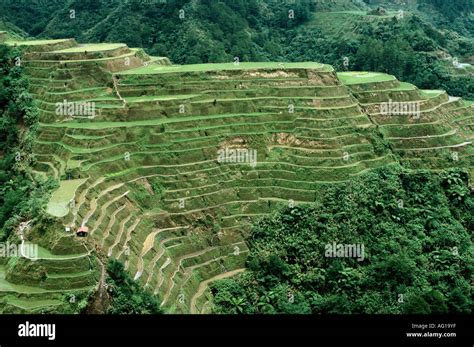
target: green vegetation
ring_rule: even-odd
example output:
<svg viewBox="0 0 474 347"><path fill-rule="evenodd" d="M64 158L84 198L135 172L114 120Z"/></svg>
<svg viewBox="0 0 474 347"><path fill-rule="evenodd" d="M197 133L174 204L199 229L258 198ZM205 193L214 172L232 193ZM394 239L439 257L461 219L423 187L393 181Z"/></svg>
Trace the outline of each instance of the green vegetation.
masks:
<svg viewBox="0 0 474 347"><path fill-rule="evenodd" d="M16 257L6 261L0 303L5 303L3 312L18 312L203 313L213 311L234 313L435 312L435 302L441 311L466 312L471 309L469 286L470 239L472 199L468 184L473 168L472 102L449 96L443 89L470 97L470 67L462 71L450 63L453 55L469 60L470 40L450 32L442 33L412 13L397 19L397 8L373 12L360 1L282 3L276 0L236 1L170 1L152 7L142 1L75 1L39 6L37 26L28 29L43 39L8 46L5 73L4 138L5 179L14 191L4 205L5 233L12 240L40 243L38 262ZM325 258L320 249L331 239L340 242L361 241L368 251L365 261ZM25 184L17 180L15 149L22 147L29 158L24 170ZM26 110L36 111L32 127L14 108L26 97ZM119 43L97 43L114 37L184 65L171 65L169 60ZM58 111L58 102L71 105L92 104L92 115L76 107L69 112ZM414 104L418 110L387 114L387 105ZM16 285L34 288L27 303ZM23 13L31 5L19 3L6 15ZM20 71L19 86L12 89L12 71ZM89 227L88 237L76 237L79 226ZM236 158L228 151L247 152L247 158ZM64 20L73 8L77 17L72 21ZM106 277L101 261L110 258ZM20 41L17 36L1 35L11 41ZM76 39L42 40L48 36ZM0 10L12 6L8 0L0 5ZM21 53L21 66L13 65ZM23 19L14 22L24 28Z"/></svg>
<svg viewBox="0 0 474 347"><path fill-rule="evenodd" d="M119 48L126 48L126 44L107 44L102 43L98 44L87 44L61 50L57 51L53 51L50 53L70 53L89 52L104 51L111 50Z"/></svg>
<svg viewBox="0 0 474 347"><path fill-rule="evenodd" d="M124 270L123 266L120 262L112 260L108 263L107 267L109 291L112 297L112 303L108 313L113 314L157 314L162 313L159 302L158 303L157 298L150 293L146 291L136 282L132 279L128 273Z"/></svg>
<svg viewBox="0 0 474 347"><path fill-rule="evenodd" d="M54 128L61 128L84 129L94 129L98 130L114 128L142 127L155 126L168 123L182 122L200 120L216 118L234 118L240 114L220 114L222 115L202 116L196 116L182 117L171 119L159 119L161 118L147 120L124 122L97 122L99 121L91 122L70 122L54 124L49 124L44 123L40 124L45 127ZM257 113L253 114L246 114L249 116L255 115L253 116L259 115ZM93 149L89 149L88 152L94 151Z"/></svg>
<svg viewBox="0 0 474 347"><path fill-rule="evenodd" d="M355 84L370 83L379 82L392 81L397 79L393 76L381 73L361 72L342 72L337 75L343 83L347 85Z"/></svg>
<svg viewBox="0 0 474 347"><path fill-rule="evenodd" d="M470 238L474 225L473 215L474 197L468 185L469 176L465 171L455 170L435 174L428 172L411 173L398 169L380 169L342 185L322 190L313 204L283 209L255 223L248 240L250 251L246 266L248 271L238 277L217 282L211 285L214 296L215 312L222 313L417 313L471 313L473 308L471 281L473 256ZM360 262L356 256L348 258L331 258L326 256L326 244L364 244L364 259Z"/></svg>
<svg viewBox="0 0 474 347"><path fill-rule="evenodd" d="M39 293L47 291L44 289L22 285L17 285L10 283L5 280L5 268L4 266L0 266L0 291L14 291L20 293Z"/></svg>
<svg viewBox="0 0 474 347"><path fill-rule="evenodd" d="M57 39L55 40L18 40L12 41L14 40L9 40L5 41L5 44L9 46L36 46L48 44L62 43L68 41L65 39Z"/></svg>
<svg viewBox="0 0 474 347"><path fill-rule="evenodd" d="M208 0L193 2L189 0L169 1L151 6L143 1L74 0L66 4L40 4L24 2L18 4L13 0L5 0L0 8L6 21L10 21L32 35L42 37L74 37L83 42L114 41L124 42L131 47L144 47L149 54L169 57L176 64L219 63L230 63L237 56L241 62L258 61L316 61L331 65L340 70L378 71L393 74L398 78L426 89L445 89L452 95L474 98L473 74L453 67L452 59L470 60L474 45L474 28L469 14L473 9L471 0L446 1L414 0L405 5L383 0L374 0L362 2L337 1L333 2L297 0L293 3L276 0L222 0L217 2ZM380 5L388 7L385 15L368 15L370 10ZM78 14L73 20L67 20L71 10ZM404 11L403 18L397 19L399 9ZM344 66L344 58L348 58L349 67ZM443 57L447 52L448 60Z"/></svg>
<svg viewBox="0 0 474 347"><path fill-rule="evenodd" d="M3 72L0 77L0 111L1 115L0 138L0 241L5 242L20 243L19 234L14 232L20 229L19 223L27 221L29 226L22 230L24 237L28 237L25 247L37 246L38 254L32 256L39 259L34 262L26 258L16 256L7 258L2 256L0 270L0 293L1 313L78 313L84 308L92 285L95 281L93 261L70 237L63 235L64 231L51 219L45 213L46 205L53 190L57 187L57 183L50 175L38 176L34 168L38 164L32 150L37 140L39 123L39 111L29 91L31 86L22 63L18 63L22 53L17 49L0 44L0 68ZM59 193L55 198L62 198Z"/></svg>
<svg viewBox="0 0 474 347"><path fill-rule="evenodd" d="M370 72L343 72L335 74L330 67L315 63L227 63L227 64L168 66L153 65L116 71L114 86L125 102L91 119L69 119L59 122L51 116L52 92L38 93L41 106L40 138L35 145L35 152L62 173L66 165L74 177L89 176L89 180L75 191L76 206L63 218L70 225L85 224L90 228L92 239L101 245L102 252L119 261L136 282L162 299L161 306L165 312L208 312L213 300L207 289L212 282L238 274L244 268L247 251L243 240L252 220L269 214L290 200L299 205L316 201L322 188L348 184L369 171L382 167L398 166L397 161L409 168L439 170L454 166L471 167L469 155L472 151L467 137L452 124L453 109L464 107L462 99L450 98L445 92L419 90L412 84L400 82L392 75ZM122 102L111 96L102 96L101 79L110 84L110 75L102 71L95 73L94 87L84 88L85 75L75 75L80 88L65 86L63 93L81 100L100 100L105 103ZM255 168L239 163L217 164L216 159L218 148L239 145L257 149L259 161ZM390 99L394 101L419 101L426 115L413 123L409 115L385 117L377 107ZM421 156L405 154L428 149L432 151ZM56 85L54 69L48 83ZM38 168L39 172L50 169L50 165ZM459 147L457 161L451 158ZM39 70L31 70L32 74L39 78ZM140 309L127 307L124 311L131 312ZM197 221L190 224L188 217ZM290 105L296 106L291 114ZM429 122L437 116L435 124Z"/></svg>
<svg viewBox="0 0 474 347"><path fill-rule="evenodd" d="M322 64L312 62L290 63L260 62L262 63L254 62L250 63L247 62L243 63L237 63L205 64L161 66L152 66L144 67L123 72L121 74L125 75L130 74L138 74L171 73L175 72L179 73L186 72L207 72L211 71L234 70L240 71L243 70L266 69L271 70L298 69L312 69L319 70L324 68L325 71L330 71L331 68Z"/></svg>
<svg viewBox="0 0 474 347"><path fill-rule="evenodd" d="M28 80L24 74L22 66L16 66L16 59L20 56L19 51L11 49L4 45L0 45L0 68L3 72L0 76L0 112L1 116L0 131L0 241L5 241L13 231L13 227L21 220L39 215L43 204L47 198L48 192L55 184L52 180L40 183L33 180L31 174L31 165L33 160L32 149L38 126L38 111L28 90Z"/></svg>

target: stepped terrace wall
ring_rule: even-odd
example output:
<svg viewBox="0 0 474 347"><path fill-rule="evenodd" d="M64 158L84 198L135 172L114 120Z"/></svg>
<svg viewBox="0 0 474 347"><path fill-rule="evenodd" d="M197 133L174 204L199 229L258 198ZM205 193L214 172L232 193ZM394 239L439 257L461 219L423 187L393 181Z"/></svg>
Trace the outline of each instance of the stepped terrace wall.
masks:
<svg viewBox="0 0 474 347"><path fill-rule="evenodd" d="M122 261L137 280L162 298L164 306L171 312L189 312L192 299L203 281L242 268L245 263L246 247L243 241L251 221L270 212L280 204L312 202L321 184L338 184L368 170L393 163L394 159L388 151L374 148L375 128L346 87L342 85L331 68L320 64L305 63L301 65L243 65L240 70L232 64L206 67L162 67L150 66L116 74L118 82L117 87L127 105L119 110L112 109L90 121L45 122L41 124L40 136L34 152L56 167L54 155L66 164L72 161L80 163L72 173L74 178L89 177L76 194L75 206L65 220L68 225L86 223L93 230L92 237L101 244L104 253ZM218 152L226 149L255 150L255 166L242 162L218 162Z"/></svg>
<svg viewBox="0 0 474 347"><path fill-rule="evenodd" d="M175 66L153 64L111 74L85 60L57 69L50 78L47 68L33 63L26 69L36 78L35 95L42 109L39 136L33 150L40 161L36 171L54 175L60 180L81 179L85 182L78 187L67 215L57 221L73 229L80 225L88 226L91 234L85 241L104 255L122 261L135 280L160 297L167 312L190 312L196 303L202 308L202 284L217 277L236 273L244 268L247 249L244 241L252 221L271 212L279 206L312 202L322 185L344 184L353 177L377 168L406 162L409 167L444 168L448 163L437 155L424 156L421 162L413 157L406 160L402 152L423 149L426 154L438 137L444 137L443 147L448 150L466 142L463 135L456 132L450 109L461 105L443 93L426 93L410 86L400 84L392 75L354 73L338 76L330 66L314 63L254 63ZM56 117L53 105L67 94L74 102L93 101L99 110L94 118ZM388 117L380 114L380 104L386 100L423 102L422 116L413 122L408 116Z"/></svg>
<svg viewBox="0 0 474 347"><path fill-rule="evenodd" d="M391 76L380 74L348 73L338 74L351 90L371 119L378 127L403 165L408 168L415 169L427 168L432 169L437 169L460 166L470 168L474 167L472 140L462 127L453 120L457 112L464 111L467 115L473 111L462 99L448 96L444 91L429 91L417 89L410 85L393 80ZM389 80L390 85L386 85Z"/></svg>

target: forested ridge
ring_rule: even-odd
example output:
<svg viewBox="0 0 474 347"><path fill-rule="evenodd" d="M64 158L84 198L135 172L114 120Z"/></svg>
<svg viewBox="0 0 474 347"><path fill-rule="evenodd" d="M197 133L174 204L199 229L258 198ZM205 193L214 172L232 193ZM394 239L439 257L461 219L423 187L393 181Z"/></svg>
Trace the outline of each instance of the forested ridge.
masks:
<svg viewBox="0 0 474 347"><path fill-rule="evenodd" d="M330 64L342 70L345 59L349 59L349 70L366 70L387 72L422 88L445 89L452 95L474 98L474 89L472 75L454 76L451 70L440 57L440 52L445 52L459 59L470 59L474 50L472 19L473 5L471 1L430 1L420 0L405 8L396 1L338 1L332 2L299 0L292 2L273 0L203 0L197 1L181 0L165 1L120 0L110 1L103 0L39 1L16 1L6 0L0 6L3 20L14 24L32 36L43 38L75 38L81 42L123 42L132 47L143 47L149 54L169 57L174 63L185 64L233 61L234 57L239 57L240 61L296 61L311 60ZM331 23L326 21L326 11L358 11L364 13L370 10L370 6L383 5L392 10L391 19L375 20L353 14L354 26L342 14L339 32L335 33L331 28ZM410 16L397 20L393 11L403 7ZM334 24L340 21L329 18Z"/></svg>
<svg viewBox="0 0 474 347"><path fill-rule="evenodd" d="M1 116L0 121L0 240L5 240L12 232L19 222L38 216L52 188L55 184L52 179L41 183L34 180L31 174L31 164L34 159L31 152L38 124L38 111L34 102L28 91L28 80L24 74L19 51L0 44L0 112Z"/></svg>

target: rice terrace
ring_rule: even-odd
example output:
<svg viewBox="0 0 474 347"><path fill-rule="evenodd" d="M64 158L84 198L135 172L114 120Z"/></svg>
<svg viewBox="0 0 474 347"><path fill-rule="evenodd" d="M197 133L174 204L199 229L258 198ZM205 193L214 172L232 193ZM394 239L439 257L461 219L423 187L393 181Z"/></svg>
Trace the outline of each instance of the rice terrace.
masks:
<svg viewBox="0 0 474 347"><path fill-rule="evenodd" d="M301 59L292 61L252 61L243 57L215 62L175 63L176 57L159 56L127 44L79 38L47 39L54 35L24 36L10 26L0 33L0 45L10 67L8 86L19 92L15 100L29 105L10 113L26 115L15 123L20 141L0 150L0 157L30 183L24 192L37 202L23 214L16 212L2 228L2 239L23 247L36 244L35 256L0 257L0 313L157 313L180 314L242 313L469 313L472 308L472 179L474 164L474 102L471 97L453 96L441 88L405 82L385 70L353 70L341 56L341 66ZM368 11L334 0L335 11L323 19L320 13L304 24L309 31L326 24L329 33L337 36L339 32L328 20L353 25L364 19L373 26L397 21L397 9ZM473 77L468 66L455 78ZM21 184L11 178L2 184L13 186ZM12 202L11 212L25 207ZM95 27L83 31L90 36ZM21 75L25 82L13 80Z"/></svg>

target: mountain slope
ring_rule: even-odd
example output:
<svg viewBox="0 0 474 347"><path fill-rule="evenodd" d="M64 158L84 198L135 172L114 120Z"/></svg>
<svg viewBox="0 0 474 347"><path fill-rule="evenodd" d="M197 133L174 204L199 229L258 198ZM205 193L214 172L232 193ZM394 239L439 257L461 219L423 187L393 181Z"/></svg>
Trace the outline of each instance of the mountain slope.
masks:
<svg viewBox="0 0 474 347"><path fill-rule="evenodd" d="M100 290L96 269L105 258L116 259L146 289L159 296L166 312L188 312L202 282L244 267L248 253L246 239L252 222L282 206L314 202L323 187L346 184L356 177L381 168L402 166L412 170L442 170L450 167L472 169L473 104L439 90L421 90L384 73L356 72L336 73L331 66L312 62L290 63L241 63L173 65L166 58L150 57L139 49L132 49L122 44L79 44L71 39L49 41L7 42L23 50L23 66L31 81L30 91L40 111L39 133L32 150L37 159L33 166L35 178L52 177L59 183L47 206L47 219L24 231L27 237L44 245L42 267L34 267L26 260L8 263L5 270L8 288L27 280L29 271L49 275L50 281L44 281L44 276L31 276L28 283L35 287L50 286L66 294L71 290ZM76 237L75 232L82 226L89 227L89 238ZM417 106L408 112L392 109L393 105ZM72 270L77 257L79 272ZM66 277L77 281L60 281ZM40 232L47 226L46 236Z"/></svg>
<svg viewBox="0 0 474 347"><path fill-rule="evenodd" d="M412 0L408 1L402 0L398 1L390 0L363 0L368 4L372 6L382 6L389 9L400 10L415 11L417 15L434 24L441 29L447 29L456 31L461 34L474 39L474 23L473 19L474 3L470 0L458 0L454 1L442 0Z"/></svg>

